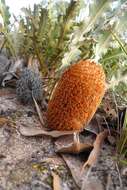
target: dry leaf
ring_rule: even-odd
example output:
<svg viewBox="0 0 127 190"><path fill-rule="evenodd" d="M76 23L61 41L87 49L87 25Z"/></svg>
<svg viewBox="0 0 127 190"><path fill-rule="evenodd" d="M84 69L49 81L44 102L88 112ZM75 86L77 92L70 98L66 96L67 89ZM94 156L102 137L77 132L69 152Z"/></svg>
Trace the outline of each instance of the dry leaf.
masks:
<svg viewBox="0 0 127 190"><path fill-rule="evenodd" d="M10 64L8 69L5 73L4 71L4 76L5 74L3 81L2 82L2 86L5 86L6 82L11 80L14 76L17 77L16 73L18 69L19 70L22 70L24 67L24 60L22 59L17 59L16 61L12 59L11 61L10 59Z"/></svg>
<svg viewBox="0 0 127 190"><path fill-rule="evenodd" d="M100 122L99 119L100 119L98 115L96 113L95 115L88 125L89 126L86 126L85 130L89 131L97 135L100 131L101 124L98 122ZM99 126L99 124L100 124L100 125Z"/></svg>
<svg viewBox="0 0 127 190"><path fill-rule="evenodd" d="M43 135L50 136L56 138L60 136L69 135L73 133L70 131L47 131L37 127L36 128L32 127L28 127L20 126L19 131L23 136L28 136L28 137L32 136L30 137L35 136L39 136Z"/></svg>
<svg viewBox="0 0 127 190"><path fill-rule="evenodd" d="M65 162L70 171L75 182L78 187L81 188L82 184L83 180L82 182L83 178L81 176L81 169L84 162L84 160L88 159L87 158L87 155L83 153L79 154L81 155L75 155L77 156L70 154L61 154L63 159ZM87 173L85 169L86 174L87 176Z"/></svg>
<svg viewBox="0 0 127 190"><path fill-rule="evenodd" d="M61 154L72 175L73 178L77 186L77 189L84 190L103 190L103 187L100 181L96 178L96 183L95 180L90 178L89 176L85 182L85 177L87 176L88 170L86 170L85 169L84 174L85 175L81 176L81 169L85 159L86 159L86 154L82 154L84 153L81 154L76 156L68 154ZM97 186L95 185L98 184Z"/></svg>
<svg viewBox="0 0 127 190"><path fill-rule="evenodd" d="M53 180L53 190L62 190L61 181L60 177L56 174L57 173L52 172Z"/></svg>
<svg viewBox="0 0 127 190"><path fill-rule="evenodd" d="M73 135L69 135L67 136L61 137L56 140L55 144L56 146L55 145L56 152L69 153L79 153L84 151L85 150L92 149L93 147L93 139L92 135L87 136L85 137L81 135L80 136L80 141L82 141L78 144L78 148L75 144L73 139Z"/></svg>
<svg viewBox="0 0 127 190"><path fill-rule="evenodd" d="M94 147L90 154L88 159L85 163L83 167L83 169L87 166L93 166L96 162L100 152L101 146L104 140L108 135L109 134L108 130L104 130L104 131L98 134L95 141L93 145Z"/></svg>
<svg viewBox="0 0 127 190"><path fill-rule="evenodd" d="M0 117L0 126L2 126L7 123L8 123L8 119L3 117Z"/></svg>
<svg viewBox="0 0 127 190"><path fill-rule="evenodd" d="M82 151L92 148L90 147L94 147L92 145L83 143L79 143L78 148L77 150L77 146L73 143L72 144L67 146L68 147L60 148L61 149L56 152L69 153L77 153L84 152Z"/></svg>

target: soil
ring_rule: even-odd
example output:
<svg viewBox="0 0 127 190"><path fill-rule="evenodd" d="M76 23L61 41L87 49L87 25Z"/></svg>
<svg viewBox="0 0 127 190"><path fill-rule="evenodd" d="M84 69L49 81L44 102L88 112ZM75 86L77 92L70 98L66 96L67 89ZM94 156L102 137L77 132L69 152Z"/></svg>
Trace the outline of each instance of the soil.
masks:
<svg viewBox="0 0 127 190"><path fill-rule="evenodd" d="M37 137L26 137L22 136L19 132L19 127L23 126L30 127L34 127L41 126L35 109L33 105L29 106L23 105L18 101L15 94L15 90L6 88L4 89L0 89L0 118L6 118L7 122L0 124L0 190L53 190L53 181L52 172L54 172L61 177L62 185L62 190L76 190L80 189L85 190L85 189L90 190L91 186L88 184L97 184L99 190L103 189L106 190L127 190L127 174L121 171L125 170L125 168L118 170L116 162L115 163L114 147L108 143L104 143L98 160L95 166L93 166L86 179L84 175L84 181L86 182L82 185L79 181L80 181L80 175L78 175L80 171L83 160L81 155L76 155L64 154L60 155L55 152L54 140L50 137L45 136ZM83 156L87 153L83 152L82 154Z"/></svg>

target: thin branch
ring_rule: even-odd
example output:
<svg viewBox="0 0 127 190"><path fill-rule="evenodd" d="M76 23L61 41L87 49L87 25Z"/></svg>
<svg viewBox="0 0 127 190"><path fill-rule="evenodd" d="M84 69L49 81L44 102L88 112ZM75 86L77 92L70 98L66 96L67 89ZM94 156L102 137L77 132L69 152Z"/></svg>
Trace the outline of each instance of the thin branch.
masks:
<svg viewBox="0 0 127 190"><path fill-rule="evenodd" d="M126 55L127 57L127 52L124 46L121 41L117 35L118 34L116 34L111 30L112 35L114 38L118 43L123 51Z"/></svg>
<svg viewBox="0 0 127 190"><path fill-rule="evenodd" d="M116 162L116 167L118 174L120 185L121 190L123 187L123 185L120 172L119 169L118 164Z"/></svg>

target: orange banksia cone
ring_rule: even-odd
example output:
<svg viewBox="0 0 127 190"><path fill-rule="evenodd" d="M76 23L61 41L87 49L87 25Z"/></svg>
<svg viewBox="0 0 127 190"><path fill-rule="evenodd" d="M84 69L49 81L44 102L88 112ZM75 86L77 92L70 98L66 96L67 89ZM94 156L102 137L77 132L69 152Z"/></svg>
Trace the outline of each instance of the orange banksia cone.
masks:
<svg viewBox="0 0 127 190"><path fill-rule="evenodd" d="M93 116L103 97L105 92L105 75L103 70L101 66L96 64L95 62L88 60L82 60L77 63L70 66L62 75L55 88L50 101L49 101L47 113L47 121L48 127L55 130L68 131L80 131L86 126Z"/></svg>

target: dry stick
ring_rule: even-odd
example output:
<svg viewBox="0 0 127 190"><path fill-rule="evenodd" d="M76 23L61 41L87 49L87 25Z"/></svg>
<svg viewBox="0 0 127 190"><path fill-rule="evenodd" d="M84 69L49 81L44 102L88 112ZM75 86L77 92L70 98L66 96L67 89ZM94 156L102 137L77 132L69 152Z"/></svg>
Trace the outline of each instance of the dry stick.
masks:
<svg viewBox="0 0 127 190"><path fill-rule="evenodd" d="M120 173L119 168L117 162L116 164L116 168L117 170L120 183L120 187L123 188L123 185Z"/></svg>
<svg viewBox="0 0 127 190"><path fill-rule="evenodd" d="M50 90L49 99L50 101L54 88L55 90L56 85L58 80L55 80L53 85L52 86Z"/></svg>
<svg viewBox="0 0 127 190"><path fill-rule="evenodd" d="M40 109L33 95L33 91L32 93L32 97L37 111L40 121L42 125L43 127L44 125L44 121L42 117Z"/></svg>
<svg viewBox="0 0 127 190"><path fill-rule="evenodd" d="M105 117L103 116L105 123L109 132L110 137L111 135L111 131L109 126L107 122Z"/></svg>
<svg viewBox="0 0 127 190"><path fill-rule="evenodd" d="M126 55L127 57L127 52L124 46L120 40L116 33L114 33L111 29L110 31L111 33L114 38L118 43L121 48Z"/></svg>
<svg viewBox="0 0 127 190"><path fill-rule="evenodd" d="M124 115L122 111L121 115L119 123L120 122L119 126L120 124L120 130L122 127L122 118ZM124 122L123 125L124 127Z"/></svg>
<svg viewBox="0 0 127 190"><path fill-rule="evenodd" d="M91 168L90 166L87 172L87 174L84 179L82 183L81 190L82 190L86 189L84 188L86 183L88 180L88 178L90 174L93 167L92 165ZM82 177L83 179L83 174Z"/></svg>
<svg viewBox="0 0 127 190"><path fill-rule="evenodd" d="M56 174L53 172L52 171L53 181L53 190L62 190L61 181L60 177Z"/></svg>
<svg viewBox="0 0 127 190"><path fill-rule="evenodd" d="M106 190L109 190L111 183L111 174L108 174L107 179Z"/></svg>
<svg viewBox="0 0 127 190"><path fill-rule="evenodd" d="M57 77L58 78L54 77L42 77L42 79L60 79Z"/></svg>
<svg viewBox="0 0 127 190"><path fill-rule="evenodd" d="M119 134L120 131L120 129L119 122L120 124L119 119L119 114L117 102L115 97L114 90L113 88L113 97L116 109L117 113L117 131ZM118 140L119 136L118 138L117 136L117 142Z"/></svg>
<svg viewBox="0 0 127 190"><path fill-rule="evenodd" d="M79 134L78 132L74 132L73 137L74 144L77 151L77 153L80 149L80 145Z"/></svg>

